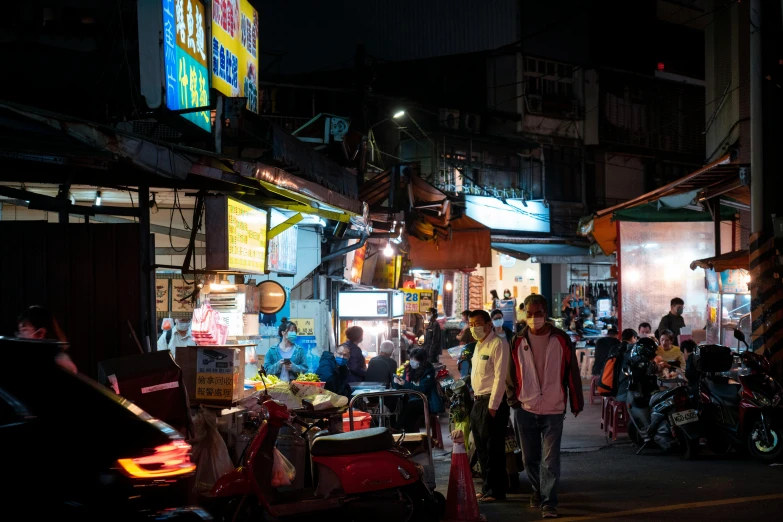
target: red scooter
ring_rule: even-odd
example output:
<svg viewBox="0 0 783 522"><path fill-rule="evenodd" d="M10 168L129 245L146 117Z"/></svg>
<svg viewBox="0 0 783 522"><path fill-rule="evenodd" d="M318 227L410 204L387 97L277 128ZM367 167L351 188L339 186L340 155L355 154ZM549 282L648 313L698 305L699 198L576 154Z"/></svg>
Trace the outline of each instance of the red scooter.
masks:
<svg viewBox="0 0 783 522"><path fill-rule="evenodd" d="M413 462L408 451L400 446L402 438L396 443L388 428L374 428L331 435L318 433L308 445L307 432L316 426L306 423L294 416L293 422L305 428L303 435L309 452L312 488L281 492L272 486L275 443L281 427L292 426L288 409L277 401L262 399L261 422L256 435L247 448L241 467L223 476L217 481L205 503L217 520L229 521L250 520L264 520L267 513L276 519L292 517L321 511L341 509L343 520L365 520L399 522L423 520L438 520L441 507L435 496L424 483L422 466ZM297 469L296 473L306 473L306 470Z"/></svg>

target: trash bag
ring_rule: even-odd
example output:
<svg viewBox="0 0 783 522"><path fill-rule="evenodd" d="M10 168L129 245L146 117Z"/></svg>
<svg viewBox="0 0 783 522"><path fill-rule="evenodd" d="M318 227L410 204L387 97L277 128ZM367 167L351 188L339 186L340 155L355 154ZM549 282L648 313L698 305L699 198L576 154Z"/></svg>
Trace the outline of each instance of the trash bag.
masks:
<svg viewBox="0 0 783 522"><path fill-rule="evenodd" d="M273 471L271 483L272 487L278 488L291 485L296 477L296 471L294 467L276 447L274 450L274 456Z"/></svg>
<svg viewBox="0 0 783 522"><path fill-rule="evenodd" d="M197 414L195 424L196 437L193 441L193 460L197 466L194 489L196 493L210 490L219 478L233 470L234 466L225 443L217 429L216 411L208 410L202 406Z"/></svg>

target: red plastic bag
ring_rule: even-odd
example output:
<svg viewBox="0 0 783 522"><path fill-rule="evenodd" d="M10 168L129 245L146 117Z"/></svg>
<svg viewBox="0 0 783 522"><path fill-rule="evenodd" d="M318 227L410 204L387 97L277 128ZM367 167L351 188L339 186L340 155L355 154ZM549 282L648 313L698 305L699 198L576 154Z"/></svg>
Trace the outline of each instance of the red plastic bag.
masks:
<svg viewBox="0 0 783 522"><path fill-rule="evenodd" d="M274 456L273 471L271 485L276 488L287 486L290 486L293 482L296 476L296 471L294 467L276 447L274 450Z"/></svg>

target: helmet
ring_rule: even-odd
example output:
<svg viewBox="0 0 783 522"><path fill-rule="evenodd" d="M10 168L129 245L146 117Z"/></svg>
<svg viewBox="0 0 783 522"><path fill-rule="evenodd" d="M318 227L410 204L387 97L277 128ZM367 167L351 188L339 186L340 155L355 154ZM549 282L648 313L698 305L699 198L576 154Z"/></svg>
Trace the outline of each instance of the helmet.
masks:
<svg viewBox="0 0 783 522"><path fill-rule="evenodd" d="M654 359L657 353L657 346L654 340L647 338L643 338L638 340L635 344L631 346L631 357L636 358L650 360Z"/></svg>

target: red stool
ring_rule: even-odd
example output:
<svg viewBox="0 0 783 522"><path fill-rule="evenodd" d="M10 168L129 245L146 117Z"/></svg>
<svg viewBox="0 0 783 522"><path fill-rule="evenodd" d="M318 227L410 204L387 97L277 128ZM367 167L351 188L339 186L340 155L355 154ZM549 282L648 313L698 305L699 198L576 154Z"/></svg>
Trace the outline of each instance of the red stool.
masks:
<svg viewBox="0 0 783 522"><path fill-rule="evenodd" d="M614 401L613 402L608 431L608 436L613 440L617 440L617 433L627 433L628 417L628 413L626 403Z"/></svg>
<svg viewBox="0 0 783 522"><path fill-rule="evenodd" d="M589 401L589 405L594 405L598 400L597 404L602 404L602 397L596 393L597 391L597 387L599 380L598 376L592 376L590 384Z"/></svg>
<svg viewBox="0 0 783 522"><path fill-rule="evenodd" d="M601 426L601 429L606 433L608 429L609 420L612 407L614 400L612 397L603 397L602 400Z"/></svg>
<svg viewBox="0 0 783 522"><path fill-rule="evenodd" d="M438 415L430 412L430 426L433 439L433 444L435 448L440 449L444 449L444 445L441 426L440 424Z"/></svg>

